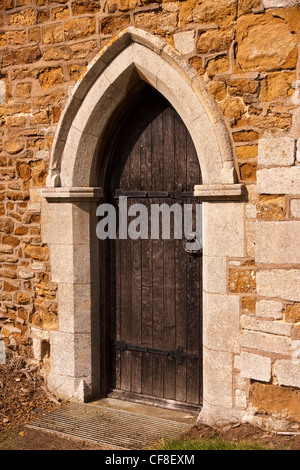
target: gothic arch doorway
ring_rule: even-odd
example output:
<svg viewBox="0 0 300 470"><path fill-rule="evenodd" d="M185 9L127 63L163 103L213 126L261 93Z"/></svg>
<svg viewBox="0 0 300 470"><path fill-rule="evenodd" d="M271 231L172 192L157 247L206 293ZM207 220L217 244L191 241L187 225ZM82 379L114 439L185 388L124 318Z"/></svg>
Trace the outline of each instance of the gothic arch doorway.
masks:
<svg viewBox="0 0 300 470"><path fill-rule="evenodd" d="M99 241L96 235L96 213L99 202L103 199L103 188L98 186L98 176L105 162L109 131L135 86L145 83L158 91L180 116L192 140L201 169L202 182L194 180L194 195L203 202L203 402L201 418L211 423L221 415L227 417L240 415L240 410L235 409L232 383L234 374L233 357L240 349L239 312L239 298L226 290L227 262L230 257L245 257L244 221L244 204L237 200L245 195L245 187L237 183L231 139L224 120L203 80L187 62L161 38L131 26L120 33L102 49L91 63L86 73L75 86L58 124L51 154L47 187L43 190L42 225L43 242L50 247L51 279L58 287L59 330L41 333L38 338L50 340L51 369L47 377L48 387L58 395L69 399L86 401L99 397L103 374L103 359L99 353L100 338L106 337L107 331L99 327L103 291L99 290L100 280Z"/></svg>

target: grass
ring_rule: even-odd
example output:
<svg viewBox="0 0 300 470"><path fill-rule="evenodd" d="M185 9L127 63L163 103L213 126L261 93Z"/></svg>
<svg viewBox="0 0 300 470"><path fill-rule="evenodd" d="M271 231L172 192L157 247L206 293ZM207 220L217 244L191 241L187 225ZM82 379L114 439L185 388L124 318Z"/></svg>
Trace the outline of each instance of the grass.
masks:
<svg viewBox="0 0 300 470"><path fill-rule="evenodd" d="M224 440L220 438L215 438L211 439L191 440L174 440L166 441L162 440L155 448L157 450L268 450L260 444L255 442L248 442L246 441L237 443Z"/></svg>

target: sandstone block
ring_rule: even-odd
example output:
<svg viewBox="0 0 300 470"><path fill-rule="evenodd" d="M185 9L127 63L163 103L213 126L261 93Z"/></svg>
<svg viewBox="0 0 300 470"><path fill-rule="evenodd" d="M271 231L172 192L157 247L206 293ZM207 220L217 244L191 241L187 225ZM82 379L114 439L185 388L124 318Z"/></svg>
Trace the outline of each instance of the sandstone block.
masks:
<svg viewBox="0 0 300 470"><path fill-rule="evenodd" d="M280 69L290 69L295 67L297 59L297 39L293 31L293 26L289 23L288 19L274 17L271 11L260 16L254 15L244 15L238 18L236 34L237 50L236 58L238 66L241 70L266 71L274 71Z"/></svg>
<svg viewBox="0 0 300 470"><path fill-rule="evenodd" d="M257 182L258 192L261 194L291 194L300 195L300 167L290 167L288 168L265 168L257 170Z"/></svg>
<svg viewBox="0 0 300 470"><path fill-rule="evenodd" d="M268 196L260 195L258 203L256 205L256 215L257 219L283 219L286 215L286 201L284 196L266 195Z"/></svg>
<svg viewBox="0 0 300 470"><path fill-rule="evenodd" d="M281 298L285 300L296 301L300 301L300 270L294 269L274 269L272 270L258 270L256 275L257 285L257 291L258 295L265 297Z"/></svg>
<svg viewBox="0 0 300 470"><path fill-rule="evenodd" d="M27 245L24 251L25 255L26 256L35 260L42 261L47 261L49 258L49 248L46 246L41 246Z"/></svg>
<svg viewBox="0 0 300 470"><path fill-rule="evenodd" d="M221 27L228 27L234 23L236 12L236 6L234 0L219 0L217 4L214 0L208 0L204 2L196 2L193 0L189 0L180 4L180 27L191 22L206 23L217 23Z"/></svg>
<svg viewBox="0 0 300 470"><path fill-rule="evenodd" d="M299 406L300 394L299 390L291 390L287 388L269 384L255 383L251 385L250 392L250 402L257 410L260 413L271 416L280 416L284 419L287 418L294 421L300 421L300 410Z"/></svg>
<svg viewBox="0 0 300 470"><path fill-rule="evenodd" d="M256 158L258 151L258 145L242 145L235 148L235 151L238 158L243 160L247 160Z"/></svg>
<svg viewBox="0 0 300 470"><path fill-rule="evenodd" d="M299 248L300 230L300 221L257 221L256 248L256 261L259 263L266 263L285 264L300 263L300 252Z"/></svg>
<svg viewBox="0 0 300 470"><path fill-rule="evenodd" d="M20 26L31 25L35 23L35 13L33 8L29 8L27 9L23 9L15 13L8 15L8 20L9 24L20 25Z"/></svg>
<svg viewBox="0 0 300 470"><path fill-rule="evenodd" d="M229 271L229 281L228 287L230 292L237 293L252 293L256 291L256 274L255 270L251 269L234 269L230 268Z"/></svg>
<svg viewBox="0 0 300 470"><path fill-rule="evenodd" d="M50 44L55 43L62 42L64 38L62 25L59 23L57 24L45 26L42 30L43 38L43 43L46 44Z"/></svg>
<svg viewBox="0 0 300 470"><path fill-rule="evenodd" d="M259 139L259 133L253 130L243 130L245 131L241 131L235 132L233 134L233 138L234 142L251 142L255 141Z"/></svg>
<svg viewBox="0 0 300 470"><path fill-rule="evenodd" d="M99 19L99 24L100 32L103 34L114 34L118 31L123 28L130 23L130 16L128 15L122 15L120 16L109 16L102 18Z"/></svg>
<svg viewBox="0 0 300 470"><path fill-rule="evenodd" d="M270 166L274 165L278 166L290 166L294 164L295 158L295 139L288 137L282 137L280 138L260 139L258 146L258 164L262 166Z"/></svg>
<svg viewBox="0 0 300 470"><path fill-rule="evenodd" d="M293 82L296 80L296 76L295 72L277 72L275 73L270 73L265 80L262 81L261 89L259 97L261 101L271 101L276 100L285 99L293 95L294 91L292 87Z"/></svg>
<svg viewBox="0 0 300 470"><path fill-rule="evenodd" d="M48 67L43 69L39 70L38 75L39 81L43 89L46 89L55 85L63 83L64 79L64 77L62 67Z"/></svg>
<svg viewBox="0 0 300 470"><path fill-rule="evenodd" d="M2 66L5 67L15 65L26 64L38 61L41 56L41 52L39 46L32 46L30 47L25 47L17 49L9 50L5 53L4 53L3 57Z"/></svg>
<svg viewBox="0 0 300 470"><path fill-rule="evenodd" d="M295 303L295 304L287 306L284 313L284 317L286 322L297 323L295 322L300 322L300 303Z"/></svg>
<svg viewBox="0 0 300 470"><path fill-rule="evenodd" d="M206 292L226 294L226 287L227 289L226 280L226 271L227 265L225 257L203 256L203 268L206 273L206 275L203 281L203 287Z"/></svg>
<svg viewBox="0 0 300 470"><path fill-rule="evenodd" d="M64 24L64 28L66 40L70 41L71 40L78 39L90 36L96 32L95 18L85 17L83 18L79 18L65 22Z"/></svg>
<svg viewBox="0 0 300 470"><path fill-rule="evenodd" d="M220 52L225 51L229 49L233 38L233 30L211 30L201 34L197 42L197 49L198 53L209 53Z"/></svg>

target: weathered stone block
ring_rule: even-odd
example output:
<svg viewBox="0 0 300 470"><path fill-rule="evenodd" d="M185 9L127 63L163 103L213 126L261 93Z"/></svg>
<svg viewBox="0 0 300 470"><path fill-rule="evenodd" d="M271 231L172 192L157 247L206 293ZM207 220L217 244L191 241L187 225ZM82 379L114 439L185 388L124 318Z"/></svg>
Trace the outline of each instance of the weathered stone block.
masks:
<svg viewBox="0 0 300 470"><path fill-rule="evenodd" d="M65 36L67 41L88 37L96 32L96 24L94 18L86 17L82 17L84 18L79 18L65 22L64 25Z"/></svg>
<svg viewBox="0 0 300 470"><path fill-rule="evenodd" d="M290 205L291 215L296 218L300 218L300 199L293 199L290 201Z"/></svg>
<svg viewBox="0 0 300 470"><path fill-rule="evenodd" d="M256 271L253 269L235 269L231 268L229 271L229 281L228 287L230 292L237 293L252 293L256 291Z"/></svg>
<svg viewBox="0 0 300 470"><path fill-rule="evenodd" d="M250 401L257 411L265 415L280 417L294 421L300 421L300 406L299 408L300 392L297 390L291 390L287 388L269 384L255 383L251 385L250 392Z"/></svg>
<svg viewBox="0 0 300 470"><path fill-rule="evenodd" d="M33 46L29 47L25 47L17 49L9 50L5 53L4 53L3 57L2 66L5 67L14 65L18 65L32 63L38 61L41 57L41 52L39 46Z"/></svg>
<svg viewBox="0 0 300 470"><path fill-rule="evenodd" d="M226 202L217 204L212 204L208 202L203 203L204 225L206 228L206 242L204 246L205 255L214 256L244 257L244 229L243 218L244 204Z"/></svg>
<svg viewBox="0 0 300 470"><path fill-rule="evenodd" d="M292 325L284 322L268 320L258 320L253 316L245 315L241 315L241 328L254 331L259 331L276 335L288 336L290 338L292 330Z"/></svg>
<svg viewBox="0 0 300 470"><path fill-rule="evenodd" d="M280 138L260 139L258 146L258 164L262 166L273 166L271 165L280 166L290 166L294 164L295 158L295 151L296 143L294 138L288 137L282 137Z"/></svg>
<svg viewBox="0 0 300 470"><path fill-rule="evenodd" d="M220 52L225 51L229 49L233 38L233 31L231 30L226 31L217 29L219 30L212 30L205 32L201 34L197 42L197 49L198 53L209 53Z"/></svg>
<svg viewBox="0 0 300 470"><path fill-rule="evenodd" d="M294 269L276 269L272 270L258 270L256 278L257 280L257 291L258 295L265 297L270 297L281 298L285 300L296 301L300 301L300 270Z"/></svg>
<svg viewBox="0 0 300 470"><path fill-rule="evenodd" d="M8 15L8 20L9 24L12 24L20 26L31 25L35 23L35 12L33 8L29 8L27 9L23 9L15 13Z"/></svg>
<svg viewBox="0 0 300 470"><path fill-rule="evenodd" d="M300 252L299 248L300 230L300 221L257 221L256 244L256 261L259 263L270 263L279 264L300 263Z"/></svg>
<svg viewBox="0 0 300 470"><path fill-rule="evenodd" d="M38 75L39 81L43 89L47 89L47 88L55 86L55 85L63 83L64 79L64 76L62 67L48 67L39 70Z"/></svg>
<svg viewBox="0 0 300 470"><path fill-rule="evenodd" d="M235 367L241 371L241 375L242 377L265 382L269 382L271 378L271 360L269 357L263 356L257 354L242 352L241 355L235 358Z"/></svg>
<svg viewBox="0 0 300 470"><path fill-rule="evenodd" d="M0 364L5 364L6 362L6 351L5 344L1 339L0 342Z"/></svg>
<svg viewBox="0 0 300 470"><path fill-rule="evenodd" d="M272 15L271 11L259 16L253 14L241 16L237 21L236 35L235 39L237 43L236 59L240 70L267 71L271 71L281 69L291 69L296 66L297 54L297 39L294 34L293 27L286 18L278 18Z"/></svg>
<svg viewBox="0 0 300 470"><path fill-rule="evenodd" d="M259 194L291 194L300 195L300 167L291 167L289 168L268 168L261 169L257 171L257 186Z"/></svg>
<svg viewBox="0 0 300 470"><path fill-rule="evenodd" d="M283 336L276 335L257 331L252 331L243 329L241 336L241 346L246 348L250 348L254 350L263 351L270 353L276 353L280 354L291 355L291 340Z"/></svg>
<svg viewBox="0 0 300 470"><path fill-rule="evenodd" d="M300 303L295 303L295 304L287 306L284 312L284 317L286 322L297 323L295 322L300 322Z"/></svg>
<svg viewBox="0 0 300 470"><path fill-rule="evenodd" d="M256 304L256 315L259 317L273 318L274 320L278 320L283 318L283 306L282 302L269 300L265 300L261 299Z"/></svg>
<svg viewBox="0 0 300 470"><path fill-rule="evenodd" d="M63 41L64 37L63 29L61 24L57 22L57 24L45 26L42 30L43 38L43 42L44 44L48 44L57 43Z"/></svg>
<svg viewBox="0 0 300 470"><path fill-rule="evenodd" d="M293 95L294 91L292 85L296 78L295 72L277 72L273 73L270 73L265 80L262 81L260 96L260 101L272 101L276 100L285 99Z"/></svg>
<svg viewBox="0 0 300 470"><path fill-rule="evenodd" d="M231 408L233 400L232 381L232 354L227 352L217 351L204 347L203 353L204 357L204 369L207 373L204 376L204 381L203 385L205 392L205 402L214 405L218 404L221 407Z"/></svg>
<svg viewBox="0 0 300 470"><path fill-rule="evenodd" d="M218 294L204 293L203 303L205 313L203 322L204 334L204 345L207 347L215 350L237 352L239 351L239 297ZM222 331L222 334L216 335L216 331Z"/></svg>
<svg viewBox="0 0 300 470"><path fill-rule="evenodd" d="M257 209L256 215L257 219L283 219L286 215L286 201L285 196L269 195L260 195L258 201L256 205L256 211Z"/></svg>
<svg viewBox="0 0 300 470"><path fill-rule="evenodd" d="M226 277L227 261L225 257L203 256L203 268L206 275L203 280L203 288L206 292L226 294L227 285L226 284Z"/></svg>
<svg viewBox="0 0 300 470"><path fill-rule="evenodd" d="M274 365L274 372L278 380L278 383L281 385L296 387L300 388L300 357L298 357L298 361L294 361L295 363L291 361L287 360L277 360Z"/></svg>
<svg viewBox="0 0 300 470"><path fill-rule="evenodd" d="M174 34L174 40L175 46L178 51L183 54L189 54L193 52L195 48L195 31L190 31L181 32Z"/></svg>

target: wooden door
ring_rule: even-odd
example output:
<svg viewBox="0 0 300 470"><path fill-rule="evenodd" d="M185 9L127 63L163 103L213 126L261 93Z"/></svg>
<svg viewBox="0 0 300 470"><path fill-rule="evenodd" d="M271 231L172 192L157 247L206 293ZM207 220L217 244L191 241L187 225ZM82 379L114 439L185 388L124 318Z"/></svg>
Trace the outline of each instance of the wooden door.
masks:
<svg viewBox="0 0 300 470"><path fill-rule="evenodd" d="M202 385L202 315L202 253L191 256L185 252L183 240L165 239L151 239L149 230L149 239L123 239L102 241L102 260L105 259L102 275L103 306L106 313L104 329L108 341L105 345L108 375L108 387L111 396L146 402L154 401L159 405L188 408L200 406ZM126 195L128 208L137 203L146 205L150 214L152 204L199 203L193 196L194 185L201 182L200 167L193 143L183 121L171 106L156 91L150 91L139 103L127 117L119 132L113 152L110 156L106 178L108 200L118 209L120 194Z"/></svg>

